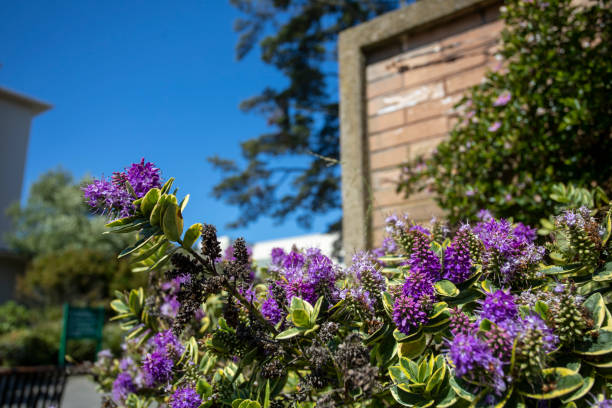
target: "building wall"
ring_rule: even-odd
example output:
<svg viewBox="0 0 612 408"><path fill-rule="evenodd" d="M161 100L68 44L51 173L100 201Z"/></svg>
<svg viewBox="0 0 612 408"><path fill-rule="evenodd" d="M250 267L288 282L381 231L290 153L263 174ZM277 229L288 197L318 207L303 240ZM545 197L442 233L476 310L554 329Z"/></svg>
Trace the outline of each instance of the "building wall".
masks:
<svg viewBox="0 0 612 408"><path fill-rule="evenodd" d="M443 213L435 204L430 193L417 193L406 199L395 192L401 164L420 155L429 155L440 141L444 140L456 122L453 106L459 101L467 88L481 82L487 69L496 69L500 63L495 56L503 24L499 19L500 0L428 0L415 3L342 32L339 41L340 81L340 110L343 202L343 232L344 248L347 258L359 248L378 246L382 241L385 217L394 212L407 212L415 221L423 223Z"/></svg>
<svg viewBox="0 0 612 408"><path fill-rule="evenodd" d="M23 180L23 175L32 115L31 111L25 107L0 98L0 185L2 189L0 196L0 247L3 247L3 237L10 227L10 221L6 214L6 210L11 204L20 200Z"/></svg>
<svg viewBox="0 0 612 408"><path fill-rule="evenodd" d="M429 192L418 193L406 199L395 191L401 164L420 155L429 155L439 142L445 139L455 123L453 106L461 99L465 90L481 81L487 69L495 69L499 63L495 57L499 35L503 25L499 19L499 5L496 4L473 12L428 31L402 36L391 44L366 54L365 76L369 172L372 194L371 228L373 235L373 245L378 245L382 240L384 220L391 212L407 212L416 222L428 222L432 216L439 216L444 214L436 205Z"/></svg>
<svg viewBox="0 0 612 408"><path fill-rule="evenodd" d="M50 109L49 105L14 92L0 87L0 188L2 192L0 196L0 280L2 284L0 291L0 303L12 298L14 293L16 277L24 271L26 260L11 252L6 246L3 240L4 235L11 229L11 223L6 214L7 208L12 204L20 201L27 150L32 119L40 113Z"/></svg>

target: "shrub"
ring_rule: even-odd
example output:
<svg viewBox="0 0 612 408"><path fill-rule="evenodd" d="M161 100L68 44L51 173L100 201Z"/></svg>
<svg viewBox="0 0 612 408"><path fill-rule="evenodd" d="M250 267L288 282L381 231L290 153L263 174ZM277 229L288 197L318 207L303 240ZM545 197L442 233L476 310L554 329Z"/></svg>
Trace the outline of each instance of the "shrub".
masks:
<svg viewBox="0 0 612 408"><path fill-rule="evenodd" d="M24 275L18 278L17 289L18 296L26 303L37 306L59 305L65 302L76 304L106 304L112 297L115 290L120 290L144 283L142 275L133 274L126 262L120 262L106 254L95 250L85 249L67 250L57 253L51 253L36 257L28 267Z"/></svg>
<svg viewBox="0 0 612 408"><path fill-rule="evenodd" d="M454 407L477 406L610 406L608 380L612 364L611 261L612 210L596 213L585 208L567 210L555 218L554 231L546 247L535 245L536 231L524 224L495 219L486 211L480 212L480 221L472 226L464 224L451 236L448 227L438 222L431 230L411 223L406 217L389 217L384 247L375 254L358 252L349 268L338 266L315 249L273 250L271 268L253 273L244 239L235 240L232 257L223 259L214 226L198 223L184 231L181 217L186 204L169 191L174 179L138 195L125 179L113 186L131 193L134 201L114 210L126 216L108 223L113 233L139 231L141 241L119 254L134 261L150 278L151 286L120 294L111 304L127 334L122 357L115 360L109 352L101 353L95 369L100 386L117 405L147 407L154 401L176 408L211 406L254 407L373 406ZM192 248L200 236L200 249Z"/></svg>
<svg viewBox="0 0 612 408"><path fill-rule="evenodd" d="M13 301L8 301L0 306L0 335L27 326L32 319L29 310L25 307Z"/></svg>
<svg viewBox="0 0 612 408"><path fill-rule="evenodd" d="M478 209L488 208L496 215L534 224L552 212L555 203L549 197L553 185L559 182L570 183L583 187L600 186L608 195L612 190L611 169L608 158L612 152L612 105L609 98L612 88L612 63L610 47L612 43L612 8L609 0L578 2L570 0L509 0L502 14L506 24L500 54L506 62L499 70L486 74L486 82L473 88L460 103L459 122L430 158L420 158L407 164L398 189L408 195L425 188L435 191L440 206L446 210L451 221L475 219Z"/></svg>

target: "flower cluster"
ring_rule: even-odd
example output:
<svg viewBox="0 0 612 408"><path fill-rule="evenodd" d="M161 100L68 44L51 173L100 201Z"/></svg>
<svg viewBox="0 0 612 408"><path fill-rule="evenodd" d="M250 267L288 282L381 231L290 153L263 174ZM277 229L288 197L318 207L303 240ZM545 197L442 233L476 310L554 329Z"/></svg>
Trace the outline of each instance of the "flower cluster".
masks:
<svg viewBox="0 0 612 408"><path fill-rule="evenodd" d="M513 381L517 381L533 372L540 372L547 367L547 354L554 350L558 343L558 338L542 319L532 310L526 311L523 315L519 314L517 303L513 294L503 290L498 290L488 294L480 303L480 307L474 315L474 324L470 324L466 314L457 311L451 317L454 336L450 342L447 356L455 367L457 376L468 380L480 388L486 388L490 383L497 396L501 396ZM513 348L516 343L516 358L518 366L524 369L510 372Z"/></svg>
<svg viewBox="0 0 612 408"><path fill-rule="evenodd" d="M147 387L153 387L168 383L172 379L174 364L184 350L183 346L171 330L168 330L157 333L150 343L153 350L145 356L142 364L142 368L144 375L145 383Z"/></svg>
<svg viewBox="0 0 612 408"><path fill-rule="evenodd" d="M94 179L92 183L83 188L84 197L91 208L99 212L107 214L112 217L126 217L134 214L134 209L133 201L144 196L150 189L161 186L160 170L154 166L152 162L145 162L144 157L140 163L135 163L121 172L115 172L112 177L108 180L104 178Z"/></svg>
<svg viewBox="0 0 612 408"><path fill-rule="evenodd" d="M323 255L319 249L313 248L302 251L295 249L287 253L278 247L272 250L272 264L269 270L278 278L271 287L263 304L263 314L271 321L277 323L282 317L284 308L291 303L292 297L298 297L314 305L319 297L324 297L331 305L337 297L336 281L339 269L328 256ZM276 295L282 292L281 296Z"/></svg>
<svg viewBox="0 0 612 408"><path fill-rule="evenodd" d="M480 222L451 229L438 220L429 229L408 221L407 216L389 216L388 236L379 252L358 251L346 267L338 265L317 249L273 249L269 268L254 267L245 239L237 239L223 255L213 225L196 224L184 232L169 220L161 227L162 249L136 251L133 256L151 267L148 287L118 295L111 305L128 333L121 359L102 351L93 371L114 407L149 406L150 400L171 408L190 408L216 406L298 406L308 401L321 406L388 406L396 402L403 406L502 406L510 400L524 406L537 406L535 400L572 399L581 403L575 406L604 405L611 394L606 387L612 353L612 323L607 303L612 281L607 240L612 234L612 225L602 224L586 209L568 211L558 217L554 240L547 245L556 265L545 265L543 247L537 246L534 228L493 218L489 212L482 210ZM118 222L145 236L160 225L146 219L148 205L134 208L134 216ZM145 193L146 184L160 181L141 176L155 167L143 165L124 174L125 184L137 195ZM201 238L200 249L193 248L199 231ZM164 199L175 203L176 196L164 193ZM142 184L128 182L128 178L143 178Z"/></svg>

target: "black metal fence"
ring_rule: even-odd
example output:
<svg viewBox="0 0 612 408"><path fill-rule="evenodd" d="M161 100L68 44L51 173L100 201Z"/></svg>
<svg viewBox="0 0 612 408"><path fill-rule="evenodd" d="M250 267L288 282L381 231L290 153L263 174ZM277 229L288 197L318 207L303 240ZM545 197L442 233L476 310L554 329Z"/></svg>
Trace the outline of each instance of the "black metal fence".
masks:
<svg viewBox="0 0 612 408"><path fill-rule="evenodd" d="M43 408L60 407L61 400L65 387L67 379L67 373L65 368L50 366L43 366L39 367L30 367L0 368L0 408Z"/></svg>

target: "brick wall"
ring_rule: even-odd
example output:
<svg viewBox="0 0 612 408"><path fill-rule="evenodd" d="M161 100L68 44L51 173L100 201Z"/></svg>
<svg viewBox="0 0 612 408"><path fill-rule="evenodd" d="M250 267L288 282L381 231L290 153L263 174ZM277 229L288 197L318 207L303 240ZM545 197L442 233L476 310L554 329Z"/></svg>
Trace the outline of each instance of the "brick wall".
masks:
<svg viewBox="0 0 612 408"><path fill-rule="evenodd" d="M365 53L365 83L367 144L371 193L370 219L373 245L377 246L382 240L385 217L392 212L408 212L417 222L428 222L432 216L442 214L429 193L418 193L407 199L395 193L395 183L399 176L399 165L421 154L429 154L441 140L445 138L454 124L453 105L460 100L465 89L482 81L486 69L495 69L499 63L495 57L499 35L503 27L499 17L499 4L492 4L430 29L393 38Z"/></svg>

